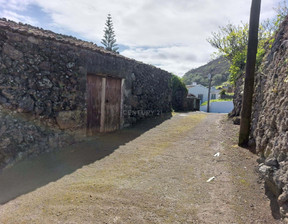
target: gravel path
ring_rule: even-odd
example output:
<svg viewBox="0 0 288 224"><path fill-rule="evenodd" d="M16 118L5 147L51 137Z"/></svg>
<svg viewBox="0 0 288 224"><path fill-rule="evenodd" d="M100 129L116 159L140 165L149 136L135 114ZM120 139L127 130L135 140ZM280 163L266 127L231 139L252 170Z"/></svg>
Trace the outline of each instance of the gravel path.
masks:
<svg viewBox="0 0 288 224"><path fill-rule="evenodd" d="M135 139L120 147L108 156L75 172L47 185L0 206L0 223L6 224L15 223L62 223L129 223L133 224L150 223L217 223L221 224L244 223L281 223L273 218L269 206L270 202L266 197L263 186L254 170L256 165L256 156L236 145L238 126L234 126L226 121L226 116L218 114L208 114L200 113L178 114Z"/></svg>

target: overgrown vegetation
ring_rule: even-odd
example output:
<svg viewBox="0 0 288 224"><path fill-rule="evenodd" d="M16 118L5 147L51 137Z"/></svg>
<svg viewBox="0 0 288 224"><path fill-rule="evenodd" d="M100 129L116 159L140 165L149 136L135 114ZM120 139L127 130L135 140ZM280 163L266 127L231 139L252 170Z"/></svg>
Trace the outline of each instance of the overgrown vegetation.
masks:
<svg viewBox="0 0 288 224"><path fill-rule="evenodd" d="M193 69L187 72L183 77L183 82L187 85L194 83L192 82L197 82L197 84L200 84L204 86L208 87L209 84L208 77L209 72L212 76L212 86L216 86L220 85L224 82L226 82L229 76L229 70L230 64L228 60L227 60L223 57L218 57L217 59L213 60L205 65L195 69Z"/></svg>
<svg viewBox="0 0 288 224"><path fill-rule="evenodd" d="M275 31L277 31L280 25L284 20L288 13L288 9L287 2L288 1L284 0L282 2L278 4L277 8L274 9L277 15L273 18L265 20L262 25L266 30L272 32L270 33L275 33Z"/></svg>
<svg viewBox="0 0 288 224"><path fill-rule="evenodd" d="M231 64L229 70L230 74L229 81L234 85L237 78L244 70L246 63L247 54L248 36L248 23L243 23L239 25L234 25L230 23L225 26L219 27L219 31L212 33L212 37L208 39L209 43L218 50L218 54L223 55ZM259 39L257 57L257 66L260 64L265 52L264 48L267 41L271 37L271 33L266 30L261 26L259 30Z"/></svg>
<svg viewBox="0 0 288 224"><path fill-rule="evenodd" d="M229 69L230 73L229 81L234 85L239 75L243 73L245 68L247 55L248 35L248 23L243 23L239 25L229 23L225 26L220 26L218 32L213 32L211 37L207 39L210 44L218 50L217 54L225 57L231 64ZM259 29L259 39L257 57L257 61L256 68L260 65L262 60L265 53L265 48L267 44L271 47L274 40L273 37L279 26L284 19L288 12L286 1L287 0L283 0L278 6L276 10L277 16L269 20L264 21L261 25Z"/></svg>
<svg viewBox="0 0 288 224"><path fill-rule="evenodd" d="M188 91L185 84L178 76L174 75L172 75L172 107L174 111L183 111L183 102L186 97L187 97Z"/></svg>

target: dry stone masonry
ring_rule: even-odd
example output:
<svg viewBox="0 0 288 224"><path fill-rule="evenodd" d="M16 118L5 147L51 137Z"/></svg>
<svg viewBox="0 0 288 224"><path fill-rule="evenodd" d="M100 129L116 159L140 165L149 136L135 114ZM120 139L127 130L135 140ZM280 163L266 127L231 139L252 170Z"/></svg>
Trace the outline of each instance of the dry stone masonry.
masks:
<svg viewBox="0 0 288 224"><path fill-rule="evenodd" d="M255 77L255 87L253 104L250 145L256 146L256 151L261 156L260 160L259 171L264 178L267 186L278 199L281 215L288 220L288 16L276 35L272 46L267 45L267 52L259 69ZM242 100L244 73L237 80L234 100L234 109L230 114L231 117L240 115Z"/></svg>
<svg viewBox="0 0 288 224"><path fill-rule="evenodd" d="M260 164L260 172L264 175L267 185L278 198L278 202L282 216L288 218L288 17L280 28L271 49L267 53L256 77L252 126L252 141L256 143L256 148L262 157L262 164Z"/></svg>
<svg viewBox="0 0 288 224"><path fill-rule="evenodd" d="M171 77L170 73L149 65L144 64L104 50L91 43L79 40L70 36L61 35L38 28L1 19L0 24L0 158L0 168L24 156L35 154L70 144L77 140L75 133L86 133L87 121L87 74L98 75L117 78L122 80L121 105L121 122L120 127L128 126L143 118L158 115L171 111Z"/></svg>

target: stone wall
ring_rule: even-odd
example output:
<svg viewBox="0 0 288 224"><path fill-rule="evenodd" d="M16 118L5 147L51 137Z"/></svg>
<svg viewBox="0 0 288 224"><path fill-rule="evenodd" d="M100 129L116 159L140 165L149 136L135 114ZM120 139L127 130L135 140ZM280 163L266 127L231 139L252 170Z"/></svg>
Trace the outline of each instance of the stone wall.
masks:
<svg viewBox="0 0 288 224"><path fill-rule="evenodd" d="M85 42L72 37L57 34L27 25L19 24L1 18L0 23L0 119L1 126L0 135L0 167L24 155L37 153L70 144L75 141L75 131L86 133L87 105L86 78L88 73L95 74L103 74L123 79L123 111L122 126L128 126L140 119L151 116L159 115L171 111L171 77L170 73L149 65L144 64L104 50L91 43Z"/></svg>
<svg viewBox="0 0 288 224"><path fill-rule="evenodd" d="M285 20L275 38L272 48L268 51L260 68L255 80L255 91L253 107L252 124L252 133L251 137L255 144L257 152L261 155L263 163L259 166L261 172L265 178L267 185L278 198L278 202L280 206L280 211L283 216L288 218L288 133L288 49L288 19Z"/></svg>
<svg viewBox="0 0 288 224"><path fill-rule="evenodd" d="M73 143L77 140L74 135L65 132L55 128L50 127L45 121L38 120L28 114L19 113L4 109L2 105L0 108L0 168L2 168L8 164L10 164L24 157L37 155L46 151L49 151L53 149L60 148Z"/></svg>
<svg viewBox="0 0 288 224"><path fill-rule="evenodd" d="M229 117L235 117L240 116L241 112L242 102L244 87L244 80L245 74L243 73L239 75L236 81L235 88L234 88L233 105L234 105L233 110L229 113Z"/></svg>

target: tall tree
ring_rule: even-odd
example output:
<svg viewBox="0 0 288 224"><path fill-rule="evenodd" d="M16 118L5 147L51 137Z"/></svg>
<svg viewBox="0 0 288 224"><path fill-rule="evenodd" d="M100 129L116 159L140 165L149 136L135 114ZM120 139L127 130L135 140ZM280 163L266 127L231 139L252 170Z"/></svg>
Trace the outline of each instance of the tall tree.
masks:
<svg viewBox="0 0 288 224"><path fill-rule="evenodd" d="M247 56L246 69L244 88L243 100L241 114L240 130L239 137L239 146L247 146L249 140L251 120L252 106L252 101L254 90L254 79L256 60L258 42L258 38L259 20L260 14L261 0L252 0L252 3L250 15L249 31L248 46Z"/></svg>
<svg viewBox="0 0 288 224"><path fill-rule="evenodd" d="M212 37L206 40L214 47L218 49L220 55L224 55L225 58L229 60L231 64L229 69L230 75L229 80L235 85L237 79L239 74L241 74L245 67L247 50L248 36L248 24L243 23L237 26L230 23L225 26L218 27L220 31L212 33Z"/></svg>
<svg viewBox="0 0 288 224"><path fill-rule="evenodd" d="M117 52L119 48L117 46L115 36L113 25L111 14L108 14L107 19L105 25L104 33L104 37L101 41L101 42L105 47L106 50L118 53L119 52Z"/></svg>

